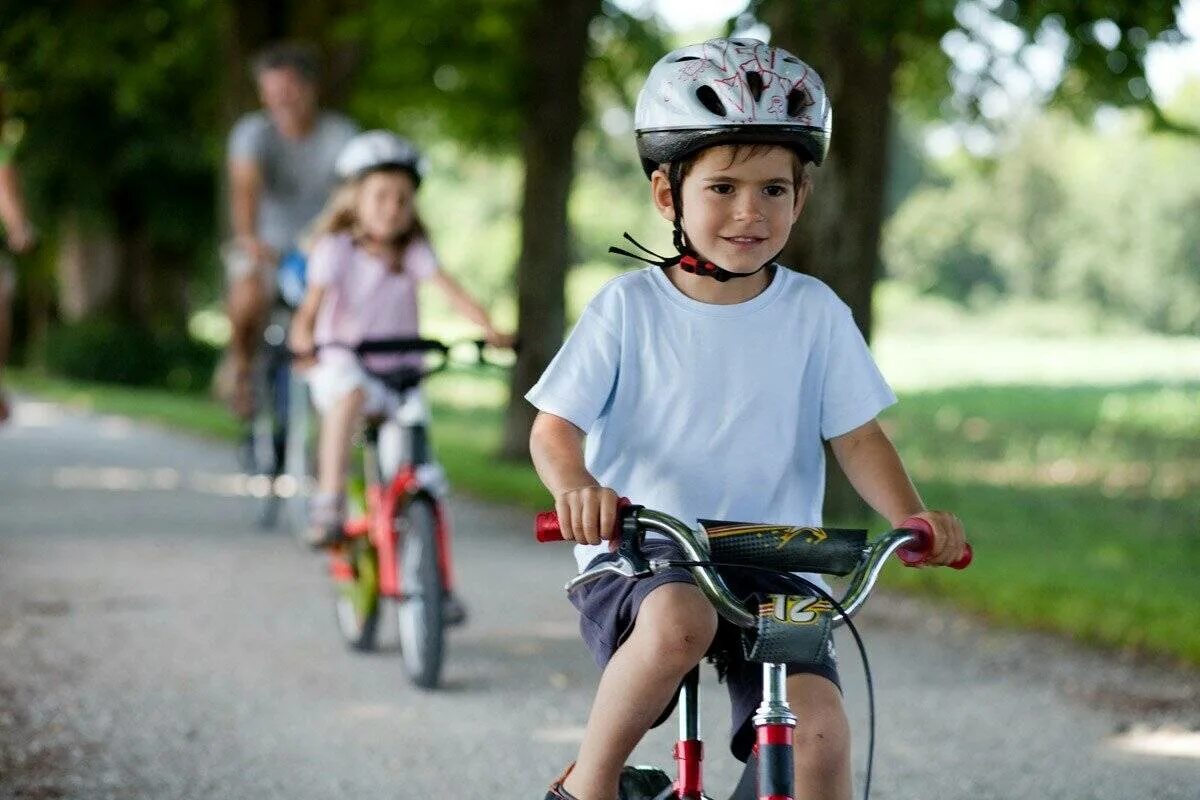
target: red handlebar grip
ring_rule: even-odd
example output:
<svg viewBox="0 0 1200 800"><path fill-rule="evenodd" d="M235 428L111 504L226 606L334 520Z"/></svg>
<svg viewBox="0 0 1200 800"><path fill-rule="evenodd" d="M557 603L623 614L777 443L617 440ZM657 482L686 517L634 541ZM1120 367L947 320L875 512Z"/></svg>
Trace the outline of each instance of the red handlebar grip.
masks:
<svg viewBox="0 0 1200 800"><path fill-rule="evenodd" d="M536 515L534 528L536 540L541 543L552 542L562 542L563 538L558 517L556 511L543 511ZM620 497L617 506L618 511L633 504L627 497ZM620 530L620 521L614 526L614 533Z"/></svg>
<svg viewBox="0 0 1200 800"><path fill-rule="evenodd" d="M535 520L535 537L538 542L562 542L563 538L557 514L555 511L544 511L537 514Z"/></svg>
<svg viewBox="0 0 1200 800"><path fill-rule="evenodd" d="M912 531L918 535L918 541L897 551L897 555L903 563L909 566L917 566L926 563L933 541L933 530L931 525L927 520L917 517L909 517L898 528ZM963 555L957 560L947 566L958 570L965 569L973 561L973 552L971 545L967 542Z"/></svg>

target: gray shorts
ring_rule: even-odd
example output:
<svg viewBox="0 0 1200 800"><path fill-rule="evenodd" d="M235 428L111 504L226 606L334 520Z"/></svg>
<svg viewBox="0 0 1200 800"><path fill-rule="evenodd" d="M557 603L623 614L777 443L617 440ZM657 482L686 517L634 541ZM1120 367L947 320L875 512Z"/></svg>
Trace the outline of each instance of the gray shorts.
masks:
<svg viewBox="0 0 1200 800"><path fill-rule="evenodd" d="M673 568L644 578L631 579L609 574L572 592L569 598L580 614L580 630L585 643L602 670L619 647L631 633L642 601L657 587L674 582L696 584L689 569ZM738 628L722 619L708 655L718 659L726 669L724 677L731 703L730 751L743 763L749 757L754 741L752 718L762 698L762 665L744 660ZM722 576L735 596L747 599L756 592L797 594L796 587L759 571L721 569ZM824 657L817 664L788 664L787 674L813 674L826 678L840 689L836 660L831 644ZM648 558L686 560L685 556L673 542L650 540L642 547ZM658 726L672 715L676 702L674 698L654 725ZM590 566L615 556L605 554L595 558Z"/></svg>

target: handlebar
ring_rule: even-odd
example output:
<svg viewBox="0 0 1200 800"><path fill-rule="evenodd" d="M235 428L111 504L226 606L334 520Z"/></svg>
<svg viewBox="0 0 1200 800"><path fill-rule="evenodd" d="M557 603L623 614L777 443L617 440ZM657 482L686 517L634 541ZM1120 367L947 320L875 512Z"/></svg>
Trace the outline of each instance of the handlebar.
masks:
<svg viewBox="0 0 1200 800"><path fill-rule="evenodd" d="M472 363L504 368L504 366L488 357L486 349L489 345L483 339L466 339L448 342L417 337L404 337L387 339L365 340L357 343L331 342L317 344L311 353L292 353L293 358L310 356L323 349L339 349L353 353L362 363L362 356L372 354L414 354L435 353L439 356L435 363L418 366L405 366L393 371L382 371L372 370L364 364L366 371L395 388L404 389L414 387L430 376L448 368L454 360L451 355L454 350L470 346L476 354Z"/></svg>
<svg viewBox="0 0 1200 800"><path fill-rule="evenodd" d="M628 578L641 577L669 568L671 561L645 558L641 553L640 542L645 532L652 531L663 534L681 548L689 561L711 562L711 549L704 529L694 530L676 518L661 512L629 504L628 500L623 499L618 509L620 540L616 559L604 562L581 573L566 584L568 592L605 574L614 573ZM887 559L896 552L905 564L913 566L924 563L933 541L932 528L922 519L909 519L905 524L909 526L889 531L861 549L857 567L850 572L848 586L839 603L845 613L835 612L832 625L841 625L861 608L873 589ZM715 568L707 565L689 566L699 587L721 616L739 627L754 628L758 620L730 591ZM535 522L535 538L540 542L563 541L556 512L549 511L538 513ZM970 564L973 554L968 544L966 555L952 566L961 570Z"/></svg>

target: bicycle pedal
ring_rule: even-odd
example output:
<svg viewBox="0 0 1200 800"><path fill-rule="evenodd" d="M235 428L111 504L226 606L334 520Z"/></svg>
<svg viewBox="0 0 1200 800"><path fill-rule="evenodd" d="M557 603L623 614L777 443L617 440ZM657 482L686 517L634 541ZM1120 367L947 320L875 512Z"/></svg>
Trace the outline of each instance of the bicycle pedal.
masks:
<svg viewBox="0 0 1200 800"><path fill-rule="evenodd" d="M446 596L443 602L443 618L445 625L455 627L463 625L467 622L468 617L468 613L465 607L457 597L451 594Z"/></svg>

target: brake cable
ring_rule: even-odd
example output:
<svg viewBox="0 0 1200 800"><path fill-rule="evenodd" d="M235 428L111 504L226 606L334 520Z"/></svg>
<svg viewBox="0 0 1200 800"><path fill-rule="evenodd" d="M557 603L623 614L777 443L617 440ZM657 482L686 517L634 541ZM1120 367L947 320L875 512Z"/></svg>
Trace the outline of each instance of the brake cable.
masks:
<svg viewBox="0 0 1200 800"><path fill-rule="evenodd" d="M868 715L868 738L863 800L869 800L872 777L875 740L876 716L873 679L864 642L852 620L838 601L818 585L792 572L764 566L712 561L681 561L671 560L666 563L671 567L703 567L754 570L767 573L784 580L798 590L811 593L830 603L834 610L841 614L846 627L850 632L856 644L862 662L867 693Z"/></svg>

